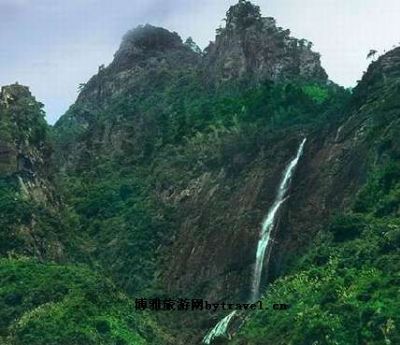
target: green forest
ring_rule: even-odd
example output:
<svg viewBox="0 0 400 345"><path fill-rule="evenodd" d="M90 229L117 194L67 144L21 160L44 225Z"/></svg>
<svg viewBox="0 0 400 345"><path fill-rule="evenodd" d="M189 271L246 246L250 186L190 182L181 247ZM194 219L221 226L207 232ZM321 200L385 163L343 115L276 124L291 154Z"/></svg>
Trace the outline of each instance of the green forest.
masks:
<svg viewBox="0 0 400 345"><path fill-rule="evenodd" d="M148 25L127 32L112 62L80 87L78 98L53 127L45 121L44 105L37 101L28 88L17 83L0 89L0 345L191 345L205 343L204 337L228 314L224 312L158 312L134 308L138 298L204 299L213 302L248 303L262 221L270 214L301 140L307 140L279 205L270 232L260 291L263 306L285 303L288 309L239 311L223 331L218 331L210 344L257 345L400 345L400 257L400 119L400 48L396 48L373 61L356 88L346 89L329 80L312 45L291 37L289 31L276 26L273 18L263 18L259 7L241 0L226 13L226 26L218 29L215 41L203 51L190 38L184 43L177 33Z"/></svg>

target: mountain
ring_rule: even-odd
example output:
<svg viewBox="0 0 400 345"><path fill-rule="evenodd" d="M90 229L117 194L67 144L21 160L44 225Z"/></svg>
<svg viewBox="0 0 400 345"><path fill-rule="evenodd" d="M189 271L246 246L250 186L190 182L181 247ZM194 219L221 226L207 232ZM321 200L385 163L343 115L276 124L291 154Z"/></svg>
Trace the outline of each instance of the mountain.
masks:
<svg viewBox="0 0 400 345"><path fill-rule="evenodd" d="M327 75L320 63L320 55L312 51L312 43L303 39L297 39L290 36L290 31L277 26L274 18L261 16L260 8L246 1L240 1L235 5L230 7L225 20L227 26L218 29L216 39L206 49L205 63L208 77L216 83L220 84L229 80L245 80L249 83L258 83L267 80L279 81L286 80L305 80L323 83L327 81Z"/></svg>
<svg viewBox="0 0 400 345"><path fill-rule="evenodd" d="M322 226L313 240L309 242L308 250L293 259L287 274L269 287L264 302L267 306L281 301L292 306L283 315L269 311L260 311L253 314L230 344L303 344L307 343L346 344L366 343L371 344L398 343L400 339L396 326L399 321L397 314L399 305L397 295L399 266L398 261L399 230L398 217L399 207L398 190L399 186L398 161L399 157L398 124L400 105L398 97L400 62L400 49L396 48L373 62L354 92L347 109L343 122L327 142L332 141L323 151L325 155L315 154L326 160L319 167L321 176L331 176L325 181L333 183L325 185L314 182L314 194L321 195L324 188L331 186L331 192L322 199L314 199L318 204L309 204L315 215L333 208L332 200L339 205L337 212ZM275 262L278 252L284 253L286 242L294 241L290 238L302 236L304 219L295 217L297 212L307 215L307 205L298 206L303 196L296 191L280 229L286 239L281 239L271 256ZM320 179L317 173L307 178L304 173L303 178ZM304 183L299 176L299 185Z"/></svg>
<svg viewBox="0 0 400 345"><path fill-rule="evenodd" d="M51 129L45 124L41 107L25 87L18 85L3 88L0 102L1 233L5 247L1 249L0 290L0 341L10 344L197 344L228 312L142 312L135 310L133 300L143 298L204 299L210 302L248 303L253 297L256 254L264 221L269 239L259 280L263 303L269 310L243 311L230 318L214 343L253 344L399 344L397 291L398 281L398 134L398 96L400 52L397 48L373 62L358 86L351 92L329 81L310 42L290 37L290 31L277 27L274 18L262 18L259 7L242 0L228 10L225 27L218 29L216 39L202 52L190 38L184 42L178 34L146 24L126 33L111 65L102 67L82 88L77 100ZM291 305L286 311L270 310L275 303ZM23 290L17 280L29 287Z"/></svg>
<svg viewBox="0 0 400 345"><path fill-rule="evenodd" d="M60 197L55 178L56 166L51 165L52 144L51 130L44 120L43 105L37 102L27 87L16 84L1 88L0 97L0 240L0 344L96 344L100 343L117 344L148 344L146 338L151 339L151 343L165 344L169 339L158 326L156 331L149 316L132 314L133 302L116 287L110 279L83 265L87 260L82 259L78 262L81 251L75 227L77 223L73 213Z"/></svg>
<svg viewBox="0 0 400 345"><path fill-rule="evenodd" d="M289 36L289 31L276 27L274 19L261 17L259 8L245 1L241 1L227 12L226 28L220 29L215 41L206 48L204 54L187 42L183 43L179 35L150 25L140 26L125 35L112 63L108 67L100 66L99 73L90 79L83 87L77 101L56 125L57 131L62 138L59 143L66 145L71 141L75 141L75 135L90 135L91 146L95 140L101 150L109 149L116 153L124 154L123 144L135 146L135 156L145 155L156 140L166 140L158 137L169 127L165 122L179 122L178 133L166 133L174 138L186 135L183 121L190 122L196 119L181 119L182 113L187 110L183 100L194 97L201 98L212 98L214 93L233 97L235 93L241 93L242 88L256 87L266 81L302 81L324 85L328 82L326 73L321 66L319 54L310 51L312 44ZM85 151L86 146L80 147L80 142L65 150L69 154L66 160L92 154ZM135 128L126 128L128 115L135 123ZM131 109L114 109L119 101ZM207 113L209 109L196 109L197 111ZM106 119L108 112L115 116ZM99 112L104 114L103 118L98 117ZM204 103L199 100L198 108ZM108 122L100 125L98 121ZM119 110L119 116L114 115ZM151 141L147 143L149 136Z"/></svg>
<svg viewBox="0 0 400 345"><path fill-rule="evenodd" d="M49 165L51 150L48 127L44 119L43 105L36 101L27 87L16 84L1 88L0 97L0 115L1 119L0 138L1 210L1 254L14 253L26 254L45 259L61 259L63 255L63 246L59 236L59 215L60 204L55 191L51 183L51 169Z"/></svg>
<svg viewBox="0 0 400 345"><path fill-rule="evenodd" d="M229 298L246 299L250 288L248 276L253 264L259 224L272 197L283 166L290 157L302 136L320 127L336 102L347 96L344 90L328 83L327 77L319 62L319 55L310 51L311 45L290 37L287 31L277 28L272 19L261 18L258 7L241 2L227 12L227 27L219 32L215 42L202 54L179 38L178 34L147 25L126 33L111 65L103 68L84 86L77 101L55 126L57 141L56 155L68 177L65 189L71 192L71 204L78 204L83 233L95 241L91 249L98 264L106 267L121 287L135 294L147 287L159 286L164 295L199 295L210 300ZM82 183L75 184L76 178L82 182L88 197L82 198ZM233 78L223 77L228 64ZM199 336L205 331L199 328Z"/></svg>

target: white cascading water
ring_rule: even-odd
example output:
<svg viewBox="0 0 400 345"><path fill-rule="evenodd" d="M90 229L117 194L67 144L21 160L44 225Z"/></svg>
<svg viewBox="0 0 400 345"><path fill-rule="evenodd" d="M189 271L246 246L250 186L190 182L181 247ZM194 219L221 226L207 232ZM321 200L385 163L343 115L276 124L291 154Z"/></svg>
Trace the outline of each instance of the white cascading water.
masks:
<svg viewBox="0 0 400 345"><path fill-rule="evenodd" d="M256 260L253 277L252 288L252 301L256 301L260 296L260 287L266 251L270 243L271 237L271 232L275 224L276 216L281 206L285 201L287 197L287 192L290 186L291 180L299 160L303 152L303 149L306 141L306 137L299 146L296 157L289 163L284 172L274 203L269 210L267 215L262 224L256 255Z"/></svg>
<svg viewBox="0 0 400 345"><path fill-rule="evenodd" d="M236 313L236 311L233 311L225 317L220 321L217 324L211 331L207 333L203 340L203 343L208 345L211 344L211 341L216 338L220 336L226 336L227 334L227 329L230 322L233 317Z"/></svg>
<svg viewBox="0 0 400 345"><path fill-rule="evenodd" d="M262 224L256 255L256 262L253 276L252 287L252 294L251 301L254 302L259 298L260 292L260 286L266 251L269 245L271 237L271 232L275 224L276 216L281 206L285 201L287 197L287 192L290 186L291 180L303 151L306 140L306 138L304 138L299 147L296 156L288 165L285 170L274 202ZM227 336L227 331L231 320L237 312L233 311L216 324L214 328L207 333L202 342L207 345L211 344L212 340L220 336Z"/></svg>

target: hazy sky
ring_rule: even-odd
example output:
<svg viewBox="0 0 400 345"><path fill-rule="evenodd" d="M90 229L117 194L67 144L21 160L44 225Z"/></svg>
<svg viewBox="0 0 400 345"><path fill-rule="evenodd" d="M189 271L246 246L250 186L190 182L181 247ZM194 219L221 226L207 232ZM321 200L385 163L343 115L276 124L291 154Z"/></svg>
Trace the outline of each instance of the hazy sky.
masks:
<svg viewBox="0 0 400 345"><path fill-rule="evenodd" d="M52 123L67 110L77 97L77 84L85 82L96 72L99 65L110 63L124 32L140 24L150 23L176 31L185 39L190 35L203 48L214 38L215 29L221 24L226 11L236 0L55 0L0 0L0 86L17 81L30 86L33 93L46 107L48 121ZM366 54L373 48L382 53L400 43L400 0L253 0L261 7L263 15L276 17L279 26L291 29L293 37L310 39L314 44L314 49L322 54L322 63L332 80L344 86L353 86L361 77L367 66Z"/></svg>

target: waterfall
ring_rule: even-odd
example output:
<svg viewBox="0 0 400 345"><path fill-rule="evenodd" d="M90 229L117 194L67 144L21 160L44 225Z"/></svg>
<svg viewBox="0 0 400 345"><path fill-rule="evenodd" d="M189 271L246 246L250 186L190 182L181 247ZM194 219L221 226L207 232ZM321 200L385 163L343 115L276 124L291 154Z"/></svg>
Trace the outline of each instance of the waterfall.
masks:
<svg viewBox="0 0 400 345"><path fill-rule="evenodd" d="M227 334L227 329L232 318L236 313L236 311L233 311L225 317L220 321L217 324L212 330L207 333L203 340L203 343L209 345L213 339L219 336L226 336Z"/></svg>
<svg viewBox="0 0 400 345"><path fill-rule="evenodd" d="M275 224L277 214L281 206L286 200L287 196L287 192L290 186L290 183L296 167L301 156L306 141L306 137L300 145L298 149L297 154L289 163L284 172L274 203L269 210L262 224L256 255L256 260L253 277L252 288L252 301L256 301L259 297L260 293L260 287L266 251L269 246L271 238L271 233Z"/></svg>
<svg viewBox="0 0 400 345"><path fill-rule="evenodd" d="M259 298L260 291L260 286L266 250L268 248L271 237L271 232L275 224L276 216L281 206L287 200L287 193L290 186L291 180L303 151L306 140L306 138L304 138L299 147L296 155L289 163L284 171L275 200L262 224L256 255L256 260L252 284L252 294L251 301L254 302ZM203 339L203 343L208 345L211 344L212 340L219 336L227 336L227 330L231 320L237 312L233 311L216 324L214 328L208 332L206 336Z"/></svg>

